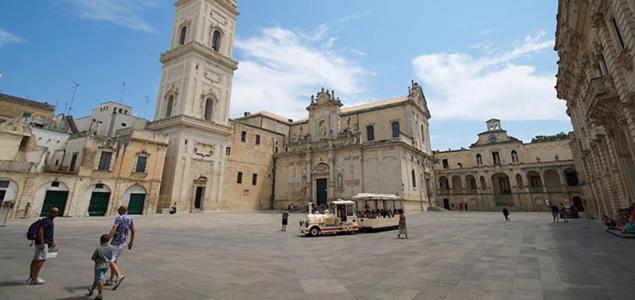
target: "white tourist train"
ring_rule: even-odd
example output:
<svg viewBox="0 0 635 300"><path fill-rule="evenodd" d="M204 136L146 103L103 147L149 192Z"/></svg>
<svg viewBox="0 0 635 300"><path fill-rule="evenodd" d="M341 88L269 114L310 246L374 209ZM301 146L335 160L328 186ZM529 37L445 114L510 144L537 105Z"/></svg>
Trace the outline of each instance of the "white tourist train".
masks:
<svg viewBox="0 0 635 300"><path fill-rule="evenodd" d="M361 231L376 231L397 229L399 220L397 210L402 208L401 198L398 195L390 194L360 193L352 198L356 205L358 221Z"/></svg>
<svg viewBox="0 0 635 300"><path fill-rule="evenodd" d="M318 211L314 212L310 204L309 211L305 220L299 222L299 230L302 235L307 236L316 236L324 234L353 233L360 231L375 231L391 229L396 229L398 226L398 221L397 210L402 208L401 203L401 198L395 195L389 194L378 194L362 193L353 197L353 200L339 200L331 202L328 208L322 213Z"/></svg>

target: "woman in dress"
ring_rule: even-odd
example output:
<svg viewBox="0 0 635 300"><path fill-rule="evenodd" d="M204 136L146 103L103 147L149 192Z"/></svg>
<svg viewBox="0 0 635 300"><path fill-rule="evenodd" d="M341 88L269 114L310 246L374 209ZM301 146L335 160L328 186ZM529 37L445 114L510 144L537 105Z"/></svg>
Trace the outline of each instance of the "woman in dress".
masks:
<svg viewBox="0 0 635 300"><path fill-rule="evenodd" d="M399 217L399 232L397 236L399 240L400 238L401 240L401 235L404 234L406 239L408 239L408 237L406 225L406 217L404 213L403 209L399 209L398 213Z"/></svg>

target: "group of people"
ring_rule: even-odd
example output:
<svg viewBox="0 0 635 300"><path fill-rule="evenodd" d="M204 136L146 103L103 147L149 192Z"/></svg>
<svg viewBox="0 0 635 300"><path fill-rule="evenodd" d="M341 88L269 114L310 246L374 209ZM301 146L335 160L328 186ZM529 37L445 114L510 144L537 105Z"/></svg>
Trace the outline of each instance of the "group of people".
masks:
<svg viewBox="0 0 635 300"><path fill-rule="evenodd" d="M554 224L555 223L559 223L559 219L563 219L563 223L568 223L567 215L568 213L568 208L563 204L565 203L560 203L560 207L555 204L551 203L549 207L551 211Z"/></svg>
<svg viewBox="0 0 635 300"><path fill-rule="evenodd" d="M88 291L87 296L92 296L97 289L98 294L95 299L102 299L104 286L112 286L115 291L126 277L122 275L118 261L125 249L132 250L135 236L134 221L127 213L127 207L121 205L118 209L118 215L115 219L109 232L99 237L99 245L94 251L90 259L94 261L94 279L92 284ZM51 208L46 218L37 221L30 226L36 231L33 242L35 245L35 252L30 267L30 275L26 282L29 285L40 285L45 283L46 281L38 276L44 264L49 257L50 250L56 249L55 235L54 230L54 220L59 212L58 208ZM110 269L110 278L106 281L105 276L108 271Z"/></svg>
<svg viewBox="0 0 635 300"><path fill-rule="evenodd" d="M357 215L358 217L363 218L389 217L393 217L399 214L399 209L376 209L378 210L373 209L369 210L367 207L363 212L358 210Z"/></svg>
<svg viewBox="0 0 635 300"><path fill-rule="evenodd" d="M605 215L602 216L601 221L606 225L608 229L613 229L620 230L622 234L635 234L635 201L630 207L621 209L618 210L618 214L611 218L609 216Z"/></svg>

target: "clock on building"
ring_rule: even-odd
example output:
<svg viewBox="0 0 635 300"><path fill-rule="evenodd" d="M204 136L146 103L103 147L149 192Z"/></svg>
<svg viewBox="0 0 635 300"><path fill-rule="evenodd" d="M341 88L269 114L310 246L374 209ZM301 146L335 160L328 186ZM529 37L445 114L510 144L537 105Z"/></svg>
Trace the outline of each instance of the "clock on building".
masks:
<svg viewBox="0 0 635 300"><path fill-rule="evenodd" d="M495 135L490 135L488 138L489 141L492 142L492 143L497 141L497 136Z"/></svg>

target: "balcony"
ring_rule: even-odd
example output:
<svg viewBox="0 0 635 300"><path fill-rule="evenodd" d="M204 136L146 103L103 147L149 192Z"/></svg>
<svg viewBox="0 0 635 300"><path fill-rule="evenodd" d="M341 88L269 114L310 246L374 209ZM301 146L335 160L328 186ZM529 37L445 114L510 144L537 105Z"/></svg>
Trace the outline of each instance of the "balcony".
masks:
<svg viewBox="0 0 635 300"><path fill-rule="evenodd" d="M25 162L6 160L1 160L0 163L0 170L5 171L24 172L28 172L32 170L33 166L33 164L29 162Z"/></svg>
<svg viewBox="0 0 635 300"><path fill-rule="evenodd" d="M598 117L595 115L599 113L605 108L610 108L611 105L617 105L618 95L612 79L607 74L599 77L596 77L590 80L586 95L585 103L587 104L586 109L586 118Z"/></svg>

